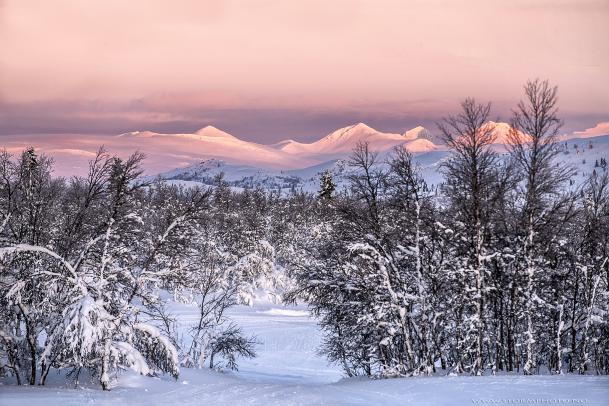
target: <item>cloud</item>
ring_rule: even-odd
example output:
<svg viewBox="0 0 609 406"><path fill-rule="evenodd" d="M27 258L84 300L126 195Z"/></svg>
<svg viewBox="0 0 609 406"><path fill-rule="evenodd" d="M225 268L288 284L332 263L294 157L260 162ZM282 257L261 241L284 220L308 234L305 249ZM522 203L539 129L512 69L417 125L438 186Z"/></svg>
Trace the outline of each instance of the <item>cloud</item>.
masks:
<svg viewBox="0 0 609 406"><path fill-rule="evenodd" d="M576 131L572 134L576 137L584 138L605 135L609 134L609 122L601 122L592 127L587 129L583 131Z"/></svg>
<svg viewBox="0 0 609 406"><path fill-rule="evenodd" d="M607 42L609 27L605 22L609 4L604 0L590 1L572 0L535 2L535 8L523 1L505 2L481 0L458 1L382 0L377 1L325 0L296 1L264 0L241 1L221 0L167 2L139 0L98 2L6 0L0 26L0 88L6 101L15 102L66 99L124 101L171 92L186 100L193 93L198 100L208 94L208 103L215 108L292 108L303 100L320 108L362 99L367 105L425 98L453 100L468 96L490 99L520 97L522 83L529 77L547 77L561 86L561 96L569 109L606 110L609 105L608 85L609 57Z"/></svg>
<svg viewBox="0 0 609 406"><path fill-rule="evenodd" d="M96 153L79 149L69 148L64 148L62 149L49 149L45 150L45 152L53 155L60 155L64 154L88 158L92 158L96 156Z"/></svg>
<svg viewBox="0 0 609 406"><path fill-rule="evenodd" d="M199 98L193 94L185 96L169 93L164 95L135 99L124 102L100 100L67 100L63 99L17 103L0 103L0 144L4 135L37 134L52 134L115 135L126 132L149 130L162 133L189 133L208 125L214 125L247 140L270 144L289 138L304 141L312 141L338 128L357 122L365 122L385 131L401 132L418 125L432 126L437 119L454 107L440 100L424 99L399 102L371 103L352 101L343 104L319 106L305 103L277 107L233 102L215 106L205 97Z"/></svg>
<svg viewBox="0 0 609 406"><path fill-rule="evenodd" d="M337 128L361 121L385 131L400 132L417 125L432 126L439 117L456 110L461 99L468 96L493 101L493 113L505 119L522 94L522 84L530 77L548 78L560 87L561 111L572 117L591 115L584 120L569 123L565 133L589 125L609 110L609 42L609 26L604 21L609 5L605 0L581 0L500 2L481 0L380 0L376 1L314 0L303 2L272 0L185 0L177 2L108 0L103 2L3 0L0 26L0 134L115 134L143 129L166 133L189 132L211 123L245 139L269 144L287 138L310 141Z"/></svg>

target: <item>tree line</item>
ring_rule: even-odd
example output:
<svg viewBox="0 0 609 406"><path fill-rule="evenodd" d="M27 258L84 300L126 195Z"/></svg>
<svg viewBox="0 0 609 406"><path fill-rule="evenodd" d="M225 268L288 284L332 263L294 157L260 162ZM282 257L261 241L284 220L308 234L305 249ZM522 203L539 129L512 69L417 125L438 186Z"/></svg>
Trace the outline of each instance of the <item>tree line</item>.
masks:
<svg viewBox="0 0 609 406"><path fill-rule="evenodd" d="M609 174L594 172L578 190L571 186L574 171L560 162L558 138L561 123L557 115L557 88L538 80L526 83L524 99L514 108L509 137L509 159L502 159L492 146L496 136L489 123L490 106L467 98L461 105L461 113L444 118L438 125L452 154L440 166L445 179L438 193L430 191L408 152L398 147L387 161L363 144L358 145L349 162L348 193L331 195L333 182L322 176L317 224L305 240L300 258L293 264L297 287L286 296L289 301L306 300L320 320L325 336L322 352L344 368L346 375L407 376L439 372L480 374L507 371L527 374L577 372L609 373Z"/></svg>

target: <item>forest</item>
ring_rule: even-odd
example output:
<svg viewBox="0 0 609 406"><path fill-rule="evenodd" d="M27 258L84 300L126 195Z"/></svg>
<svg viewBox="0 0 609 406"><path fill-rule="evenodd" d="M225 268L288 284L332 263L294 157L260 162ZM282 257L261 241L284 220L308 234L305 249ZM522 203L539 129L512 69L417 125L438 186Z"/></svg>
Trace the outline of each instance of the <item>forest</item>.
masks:
<svg viewBox="0 0 609 406"><path fill-rule="evenodd" d="M330 172L322 173L318 193L231 188L219 175L213 187L185 187L143 176L144 156L137 152L123 159L100 148L84 176L54 177L52 159L30 147L17 156L0 152L0 376L15 384L44 385L50 370L61 370L74 377L85 369L107 390L119 371L129 368L145 375L169 374L177 378L181 368L236 369L239 357L255 357L257 338L244 333L225 313L233 306L251 303L256 291L263 290L285 304L306 303L324 332L320 352L343 369L345 376L398 377L440 374L609 374L609 172L599 166L582 185L574 182L574 170L561 162L557 88L542 80L528 82L521 102L513 109L508 153L504 157L492 147L491 105L467 98L458 111L437 124L452 153L440 166L445 181L437 188L428 188L408 150L398 147L385 157L361 143L351 152L347 184L336 185ZM193 302L199 309L198 320L180 335L167 301Z"/></svg>

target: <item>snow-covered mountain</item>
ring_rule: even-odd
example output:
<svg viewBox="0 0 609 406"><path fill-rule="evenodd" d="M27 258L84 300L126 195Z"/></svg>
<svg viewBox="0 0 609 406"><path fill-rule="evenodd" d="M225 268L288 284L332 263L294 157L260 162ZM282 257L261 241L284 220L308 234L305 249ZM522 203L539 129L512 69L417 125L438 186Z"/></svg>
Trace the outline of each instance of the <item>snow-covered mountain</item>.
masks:
<svg viewBox="0 0 609 406"><path fill-rule="evenodd" d="M509 135L513 128L508 123L502 122L498 122L490 121L485 124L493 127L493 132L495 137L494 144L508 145L510 143L510 139ZM523 142L530 141L530 136L519 131L517 133L519 142Z"/></svg>
<svg viewBox="0 0 609 406"><path fill-rule="evenodd" d="M191 156L199 152L201 159L194 164L162 173L161 177L171 182L187 185L214 185L217 175L223 172L224 178L232 188L261 188L286 191L295 190L316 191L318 187L320 173L326 170L331 171L337 184L343 184L349 172L347 160L357 142L367 142L372 150L377 151L383 160L398 145L403 145L413 153L415 161L429 185L437 185L443 181L439 167L450 153L439 136L420 126L401 134L381 132L361 123L339 129L312 143L302 143L290 140L267 146L241 140L234 136L211 126L206 127L192 134L160 134L148 132L129 133L121 136L150 140L157 143L165 143L175 151L175 140L185 140L183 146ZM584 138L580 133L561 141L562 152L559 158L577 169L576 183L581 183L595 168L596 163L609 158L609 135L594 134L593 138ZM509 124L502 122L487 122L495 128L496 137L494 147L502 157L507 157L508 134L512 130ZM524 141L528 138L525 134L519 134Z"/></svg>
<svg viewBox="0 0 609 406"><path fill-rule="evenodd" d="M433 143L431 132L423 127L417 127L402 134L381 132L361 123L339 129L312 143L304 143L288 140L269 146L244 141L214 127L208 126L192 134L162 134L147 132L128 133L121 136L149 138L157 142L181 140L189 140L192 145L191 154L195 151L201 151L201 160L188 166L161 173L161 177L169 181L186 185L196 182L206 185L214 185L217 176L222 172L225 181L235 188L252 188L259 187L270 189L313 191L317 189L319 173L325 170L331 170L339 183L347 175L346 160L358 143L367 142L371 150L386 156L396 146L403 145L417 157L436 151L445 156L446 149ZM435 165L437 159L426 160Z"/></svg>
<svg viewBox="0 0 609 406"><path fill-rule="evenodd" d="M418 126L414 128L407 131L402 136L409 141L419 139L427 140L438 146L444 145L444 141L440 133L434 133L422 126Z"/></svg>
<svg viewBox="0 0 609 406"><path fill-rule="evenodd" d="M340 186L346 185L346 179L350 172L346 158L328 161L300 169L285 170L265 169L253 166L234 164L225 161L214 159L206 160L190 166L173 170L159 175L169 182L186 186L199 185L213 186L217 175L222 173L226 182L235 189L256 188L279 190L286 192L293 190L301 190L311 192L318 190L320 174L327 169L333 174L334 181ZM584 182L593 171L602 171L601 158L609 160L609 135L590 138L573 138L560 143L561 152L559 156L560 160L575 168L576 172L574 179L576 186ZM437 149L432 151L415 154L414 160L430 188L438 185L443 181L440 169L442 163L450 153L447 149ZM503 144L496 144L496 148L502 159L507 159L508 155ZM380 158L385 158L391 150L382 153Z"/></svg>
<svg viewBox="0 0 609 406"><path fill-rule="evenodd" d="M162 153L177 160L177 165L186 166L193 163L213 159L222 161L228 164L275 170L286 170L303 168L348 156L359 142L367 142L372 151L384 152L402 144L413 153L420 153L439 149L431 140L430 132L422 127L407 131L404 135L381 132L361 123L339 129L310 144L289 140L272 145L265 145L242 140L213 126L207 126L193 133L168 134L145 131L130 132L117 136L125 143L136 144L142 152L155 154Z"/></svg>
<svg viewBox="0 0 609 406"><path fill-rule="evenodd" d="M147 131L126 133L118 136L132 140L137 140L141 150L163 151L170 156L178 158L195 157L199 159L219 159L241 164L257 166L265 168L294 168L305 167L317 162L307 157L291 156L273 147L252 142L242 140L228 133L211 126L207 126L191 134L164 134Z"/></svg>
<svg viewBox="0 0 609 406"><path fill-rule="evenodd" d="M325 156L326 158L349 154L357 143L367 142L371 150L382 152L402 144L413 153L419 153L433 150L438 147L430 140L429 132L421 126L402 134L380 132L363 123L353 125L341 128L312 143L305 143L289 140L275 144L276 148L291 155L313 157Z"/></svg>

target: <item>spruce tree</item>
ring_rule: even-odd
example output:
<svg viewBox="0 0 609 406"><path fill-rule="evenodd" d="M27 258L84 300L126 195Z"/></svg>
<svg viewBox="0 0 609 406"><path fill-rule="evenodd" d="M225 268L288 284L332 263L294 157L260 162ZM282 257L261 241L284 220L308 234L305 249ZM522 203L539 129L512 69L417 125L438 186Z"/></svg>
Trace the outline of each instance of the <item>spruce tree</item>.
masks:
<svg viewBox="0 0 609 406"><path fill-rule="evenodd" d="M328 200L332 198L332 195L336 189L336 186L333 180L331 172L329 170L325 170L321 175L320 180L320 188L318 192L318 198Z"/></svg>

